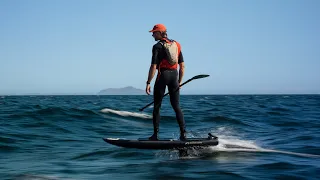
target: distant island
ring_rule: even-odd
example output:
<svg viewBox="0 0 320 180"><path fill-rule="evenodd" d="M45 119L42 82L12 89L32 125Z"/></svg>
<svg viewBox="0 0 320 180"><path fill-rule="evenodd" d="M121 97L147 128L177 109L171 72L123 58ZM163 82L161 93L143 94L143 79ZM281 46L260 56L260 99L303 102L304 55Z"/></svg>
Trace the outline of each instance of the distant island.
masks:
<svg viewBox="0 0 320 180"><path fill-rule="evenodd" d="M98 95L146 95L145 91L144 90L135 88L131 86L126 86L128 87L118 88L110 88L104 89L99 92L98 91Z"/></svg>

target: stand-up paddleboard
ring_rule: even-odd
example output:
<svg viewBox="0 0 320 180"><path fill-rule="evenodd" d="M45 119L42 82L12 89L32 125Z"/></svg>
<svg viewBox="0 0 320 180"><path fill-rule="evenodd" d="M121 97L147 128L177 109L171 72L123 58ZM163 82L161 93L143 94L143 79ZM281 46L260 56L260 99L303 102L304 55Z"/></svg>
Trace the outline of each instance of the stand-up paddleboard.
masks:
<svg viewBox="0 0 320 180"><path fill-rule="evenodd" d="M214 137L211 133L209 133L207 138L188 138L184 141L171 139L163 139L155 140L141 139L133 140L121 138L103 138L104 141L113 145L114 145L127 148L148 149L157 149L161 150L168 149L184 149L190 147L200 147L211 146L215 146L219 144L218 139L215 135Z"/></svg>

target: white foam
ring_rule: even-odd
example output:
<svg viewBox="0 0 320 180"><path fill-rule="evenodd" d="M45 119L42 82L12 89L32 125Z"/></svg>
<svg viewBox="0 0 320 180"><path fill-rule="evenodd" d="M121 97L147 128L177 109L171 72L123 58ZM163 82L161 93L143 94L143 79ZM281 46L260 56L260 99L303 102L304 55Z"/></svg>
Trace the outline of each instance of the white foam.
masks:
<svg viewBox="0 0 320 180"><path fill-rule="evenodd" d="M320 158L320 155L309 154L303 153L298 153L278 150L268 149L261 147L253 140L247 140L241 139L240 135L234 131L229 127L218 127L217 129L211 132L214 135L218 137L219 143L217 146L212 146L196 153L199 155L203 154L201 153L209 154L207 153L212 154L218 152L231 152L229 153L236 152L261 152L274 153L278 153L292 155L312 158L310 157L316 158ZM238 134L235 137L234 134Z"/></svg>
<svg viewBox="0 0 320 180"><path fill-rule="evenodd" d="M153 116L144 113L140 113L125 111L120 111L107 108L105 108L100 111L103 113L109 113L116 114L120 116L130 117L134 117L146 119L151 119L152 117Z"/></svg>
<svg viewBox="0 0 320 180"><path fill-rule="evenodd" d="M303 153L298 153L287 151L276 150L263 148L257 145L254 141L250 140L245 140L237 139L232 137L224 136L219 136L218 134L219 139L219 143L217 146L213 146L209 147L209 149L212 153L215 152L259 152L278 153L292 155L304 157L309 157L320 158L320 155L309 154Z"/></svg>
<svg viewBox="0 0 320 180"><path fill-rule="evenodd" d="M212 150L217 151L224 151L228 152L237 151L259 151L261 148L258 146L252 141L248 140L233 139L231 138L229 139L226 137L217 136L219 137L219 144L216 146L210 147Z"/></svg>
<svg viewBox="0 0 320 180"><path fill-rule="evenodd" d="M300 156L304 157L308 157L313 158L311 157L316 158L320 158L320 155L310 154L302 153L298 153L287 151L276 150L268 149L261 149L261 152L267 152L278 153L292 155Z"/></svg>

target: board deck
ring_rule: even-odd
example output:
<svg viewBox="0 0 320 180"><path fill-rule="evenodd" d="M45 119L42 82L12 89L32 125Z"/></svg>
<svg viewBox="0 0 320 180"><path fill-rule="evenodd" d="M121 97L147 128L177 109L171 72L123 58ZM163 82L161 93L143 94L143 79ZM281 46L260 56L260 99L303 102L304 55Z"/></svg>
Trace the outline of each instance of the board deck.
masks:
<svg viewBox="0 0 320 180"><path fill-rule="evenodd" d="M171 139L150 140L149 140L145 138L135 139L115 138L103 138L104 141L113 145L114 145L127 148L148 149L181 149L191 147L197 147L214 146L218 145L218 138L210 134L208 138L187 138L187 140L183 141Z"/></svg>

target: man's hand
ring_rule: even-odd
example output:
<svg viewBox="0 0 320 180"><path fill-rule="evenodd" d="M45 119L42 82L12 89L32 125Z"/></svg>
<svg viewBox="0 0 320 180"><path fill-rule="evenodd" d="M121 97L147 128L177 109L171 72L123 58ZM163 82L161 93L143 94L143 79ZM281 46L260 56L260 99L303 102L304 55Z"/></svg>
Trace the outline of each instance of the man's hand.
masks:
<svg viewBox="0 0 320 180"><path fill-rule="evenodd" d="M151 91L150 88L151 90L150 84L147 84L146 88L146 92L149 96Z"/></svg>

